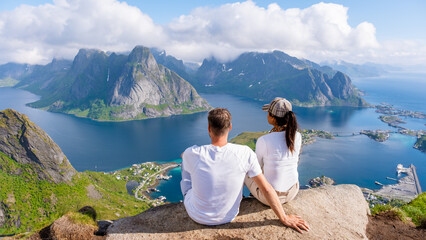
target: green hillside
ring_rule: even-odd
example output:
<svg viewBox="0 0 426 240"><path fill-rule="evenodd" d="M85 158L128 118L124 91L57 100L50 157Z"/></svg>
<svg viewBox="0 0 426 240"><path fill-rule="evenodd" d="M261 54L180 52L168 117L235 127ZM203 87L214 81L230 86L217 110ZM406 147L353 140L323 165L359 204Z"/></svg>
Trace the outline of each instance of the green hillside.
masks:
<svg viewBox="0 0 426 240"><path fill-rule="evenodd" d="M38 230L48 225L68 211L76 211L86 205L93 206L98 214L98 219L115 219L140 213L151 206L145 202L135 199L134 196L128 194L125 185L127 181L117 180L115 176L99 172L84 172L76 174L70 184L64 183L56 184L50 181L44 180L40 180L28 164L21 164L16 162L1 152L0 153L0 180L1 184L0 193L0 211L0 236ZM1 214L5 216L2 224Z"/></svg>

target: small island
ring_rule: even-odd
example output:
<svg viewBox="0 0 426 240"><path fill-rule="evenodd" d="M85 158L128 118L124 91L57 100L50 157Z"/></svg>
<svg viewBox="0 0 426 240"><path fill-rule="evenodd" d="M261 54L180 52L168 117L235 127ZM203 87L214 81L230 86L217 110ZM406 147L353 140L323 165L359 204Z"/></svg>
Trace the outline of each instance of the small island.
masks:
<svg viewBox="0 0 426 240"><path fill-rule="evenodd" d="M374 131L370 130L363 130L359 132L361 133L359 134L363 134L374 140L379 142L383 142L387 140L389 138L391 131L377 130Z"/></svg>
<svg viewBox="0 0 426 240"><path fill-rule="evenodd" d="M416 136L417 138L416 142L413 147L414 148L426 153L425 141L426 137L426 131L422 130L412 130L399 125L402 124L407 123L397 116L402 116L421 119L426 119L426 114L421 112L398 109L389 104L383 103L376 106L376 112L384 114L379 117L381 121L386 123L390 126L398 129L398 133L405 135ZM364 134L377 141L381 142L386 141L389 136L390 131L385 131L378 130L374 131L363 131L359 133Z"/></svg>
<svg viewBox="0 0 426 240"><path fill-rule="evenodd" d="M422 134L424 135L418 136L418 137L416 142L414 146L414 148L415 148L423 152L424 153L426 153L426 135Z"/></svg>
<svg viewBox="0 0 426 240"><path fill-rule="evenodd" d="M387 123L389 126L397 128L404 128L398 125L400 124L404 124L407 123L400 118L396 116L392 115L381 115L379 118L381 121Z"/></svg>
<svg viewBox="0 0 426 240"><path fill-rule="evenodd" d="M300 131L299 131L302 135L302 145L306 145L314 143L316 141L315 137L318 137L326 139L334 139L334 135L326 131L320 130L308 129L304 129Z"/></svg>
<svg viewBox="0 0 426 240"><path fill-rule="evenodd" d="M334 185L337 183L332 179L331 178L324 176L320 176L322 177L317 177L309 180L309 185L311 188L315 188L327 185Z"/></svg>
<svg viewBox="0 0 426 240"><path fill-rule="evenodd" d="M404 116L421 119L426 119L426 114L421 112L416 111L412 111L399 109L394 108L393 105L384 103L375 106L376 110L377 113L381 113L387 115L393 115Z"/></svg>

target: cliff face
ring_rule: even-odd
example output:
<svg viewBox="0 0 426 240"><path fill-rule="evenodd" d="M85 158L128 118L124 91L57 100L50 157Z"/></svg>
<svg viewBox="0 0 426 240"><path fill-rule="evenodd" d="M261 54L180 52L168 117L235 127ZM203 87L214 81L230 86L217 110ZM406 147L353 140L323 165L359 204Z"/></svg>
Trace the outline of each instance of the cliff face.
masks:
<svg viewBox="0 0 426 240"><path fill-rule="evenodd" d="M69 182L76 171L72 166L64 154L59 147L43 130L33 123L24 115L10 109L0 111L0 151L12 159L19 163L32 165L33 170L37 172L39 179L51 181L56 183L65 182ZM19 168L14 172L9 173L20 175ZM0 161L0 168L2 169L8 166L2 166ZM0 222L2 214L0 212Z"/></svg>
<svg viewBox="0 0 426 240"><path fill-rule="evenodd" d="M54 63L40 67L42 71L50 74L36 78L31 74L17 86L41 94L42 99L29 105L34 107L45 108L51 111L70 113L82 117L87 117L98 120L127 120L148 118L205 111L210 108L207 102L199 96L195 89L186 81L174 72L157 63L149 49L138 45L128 56L113 54L109 55L102 51L93 49L81 49L74 59L70 67L64 67L60 69L54 68Z"/></svg>
<svg viewBox="0 0 426 240"><path fill-rule="evenodd" d="M117 115L127 118L133 118L140 114L144 114L149 117L178 114L184 113L185 109L188 111L195 111L209 108L207 102L200 97L192 86L174 72L157 63L149 49L144 47L136 47L130 54L121 75L115 84L111 101L111 106L122 106L120 105L134 106L133 111L125 111Z"/></svg>
<svg viewBox="0 0 426 240"><path fill-rule="evenodd" d="M107 240L130 239L366 239L366 228L368 221L369 208L359 187L352 185L339 185L337 186L328 186L306 190L301 190L295 199L289 203L282 205L287 214L296 214L301 216L310 223L311 231L300 234L293 230L285 227L279 222L271 209L254 199L243 199L240 208L240 213L232 223L216 226L203 226L192 221L186 213L183 203L169 204L154 208L135 216L121 219L116 221L107 230Z"/></svg>

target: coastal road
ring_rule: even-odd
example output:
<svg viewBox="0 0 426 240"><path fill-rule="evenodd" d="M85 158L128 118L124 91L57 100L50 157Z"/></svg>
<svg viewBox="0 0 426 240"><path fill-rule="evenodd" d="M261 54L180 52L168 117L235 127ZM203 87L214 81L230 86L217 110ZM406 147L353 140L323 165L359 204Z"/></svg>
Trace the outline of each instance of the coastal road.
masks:
<svg viewBox="0 0 426 240"><path fill-rule="evenodd" d="M422 192L420 184L418 178L416 171L416 169L414 165L412 164L411 163L410 167L413 174L413 176L417 192L417 195L421 194Z"/></svg>

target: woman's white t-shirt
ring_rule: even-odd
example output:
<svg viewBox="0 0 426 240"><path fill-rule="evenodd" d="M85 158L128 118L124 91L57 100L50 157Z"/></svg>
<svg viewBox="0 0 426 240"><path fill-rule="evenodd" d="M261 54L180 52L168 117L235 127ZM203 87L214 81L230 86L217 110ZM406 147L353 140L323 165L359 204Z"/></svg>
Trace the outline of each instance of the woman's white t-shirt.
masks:
<svg viewBox="0 0 426 240"><path fill-rule="evenodd" d="M286 144L285 135L285 131L281 132L273 132L259 138L256 143L256 153L260 166L263 168L264 176L277 192L287 192L298 180L298 173L297 168L302 142L302 138L300 133L296 131L293 154L290 152Z"/></svg>

